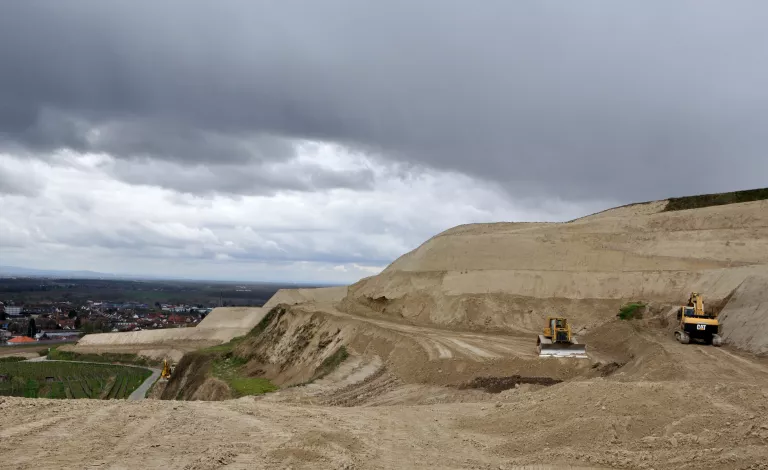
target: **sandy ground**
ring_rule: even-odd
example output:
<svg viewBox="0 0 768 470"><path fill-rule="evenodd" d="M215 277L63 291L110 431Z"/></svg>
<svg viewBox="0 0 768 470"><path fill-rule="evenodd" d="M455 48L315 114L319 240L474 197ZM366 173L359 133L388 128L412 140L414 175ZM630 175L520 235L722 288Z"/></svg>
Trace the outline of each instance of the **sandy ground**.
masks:
<svg viewBox="0 0 768 470"><path fill-rule="evenodd" d="M348 288L279 291L264 310L281 303L286 309L253 344L250 339L237 346L252 354L253 367L283 387L278 393L218 402L46 400L0 398L0 468L154 468L177 469L250 468L428 468L529 469L568 468L713 469L768 469L768 359L760 356L768 343L765 276L768 263L768 203L760 202L662 214L663 202L617 208L563 224L482 224L457 227L436 236L383 271ZM680 345L672 337L674 309L693 290L703 292L707 306L722 309L726 346ZM560 311L571 318L590 355L590 360L540 359L535 355L535 335L547 314ZM200 346L191 337L161 338L137 343L126 336L76 347L184 352ZM265 311L218 311L197 334L213 335L258 323ZM316 367L342 344L352 356L328 376L303 386ZM626 300L643 300L649 304L644 319L625 323L614 316Z"/></svg>
<svg viewBox="0 0 768 470"><path fill-rule="evenodd" d="M514 388L495 394L473 391L464 393L454 388L399 384L355 407L308 403L339 395L340 382L333 380L307 387L296 387L260 399L246 398L221 402L179 402L148 400L136 403L87 400L30 400L0 397L0 468L420 468L518 468L545 463L555 468L760 468L768 458L768 365L766 361L726 348L677 344L664 331L639 328L636 333L646 346L646 353L611 376L567 381L550 387ZM407 405L407 396L439 397L442 389L443 399L427 404ZM351 375L361 364L352 360L347 371L337 371L337 375ZM36 452L21 451L31 445Z"/></svg>

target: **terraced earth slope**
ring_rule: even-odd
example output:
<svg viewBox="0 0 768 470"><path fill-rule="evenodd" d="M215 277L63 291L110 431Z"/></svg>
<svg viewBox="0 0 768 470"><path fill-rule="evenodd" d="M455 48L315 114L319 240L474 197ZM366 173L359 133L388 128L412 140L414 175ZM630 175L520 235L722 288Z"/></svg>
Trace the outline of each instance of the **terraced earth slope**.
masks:
<svg viewBox="0 0 768 470"><path fill-rule="evenodd" d="M193 386L194 374L181 371L167 384L196 401L146 400L140 403L104 403L96 401L32 401L21 398L0 398L0 451L8 468L105 466L159 468L480 468L535 469L558 468L725 469L764 468L768 458L768 338L765 293L768 289L768 202L756 201L669 211L667 201L625 206L562 224L476 224L447 230L394 262L383 272L345 288L278 292L262 310L213 319L211 330L258 325L227 348L250 375L271 379L281 390L262 396L212 402L228 395ZM677 343L672 336L675 309L693 290L703 293L706 307L721 312L725 347ZM570 317L591 358L587 360L540 358L535 354L535 337L545 316L556 311ZM631 300L644 303L636 319L617 319L618 308ZM342 346L350 356L330 370L322 369ZM19 450L21 442L39 449L33 454ZM59 446L42 445L52 436L58 437Z"/></svg>
<svg viewBox="0 0 768 470"><path fill-rule="evenodd" d="M571 318L577 328L593 328L612 318L623 303L636 300L666 304L685 302L691 290L701 292L710 305L718 305L748 277L768 274L768 200L679 211L663 211L666 201L617 208L566 223L497 223L460 226L443 232L394 262L381 273L352 285L341 305L342 310L351 314L398 318L415 323L474 329L498 328L529 333L538 330L547 314L559 312Z"/></svg>

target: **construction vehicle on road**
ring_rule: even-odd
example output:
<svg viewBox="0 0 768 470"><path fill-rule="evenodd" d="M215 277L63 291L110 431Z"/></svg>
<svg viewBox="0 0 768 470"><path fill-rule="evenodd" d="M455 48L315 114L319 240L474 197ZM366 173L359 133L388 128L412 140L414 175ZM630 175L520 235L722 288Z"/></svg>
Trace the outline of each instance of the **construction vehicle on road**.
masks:
<svg viewBox="0 0 768 470"><path fill-rule="evenodd" d="M675 333L675 337L681 344L689 344L692 340L702 342L716 346L722 345L722 338L719 334L719 322L716 314L711 312L705 312L702 296L696 292L692 292L689 298L688 305L680 307L677 313L678 324Z"/></svg>
<svg viewBox="0 0 768 470"><path fill-rule="evenodd" d="M547 325L544 329L543 334L538 335L537 344L537 350L540 357L563 357L588 358L586 351L586 346L577 342L576 337L572 334L571 327L566 318L560 317L547 317Z"/></svg>

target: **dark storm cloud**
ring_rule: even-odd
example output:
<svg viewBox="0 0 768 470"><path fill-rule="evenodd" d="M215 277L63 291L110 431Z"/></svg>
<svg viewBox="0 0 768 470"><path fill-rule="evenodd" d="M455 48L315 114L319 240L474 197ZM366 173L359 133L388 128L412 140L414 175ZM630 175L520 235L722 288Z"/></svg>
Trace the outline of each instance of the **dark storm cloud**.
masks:
<svg viewBox="0 0 768 470"><path fill-rule="evenodd" d="M62 147L108 152L119 157L148 157L183 161L189 165L289 159L294 153L280 138L320 139L371 149L390 158L457 171L501 182L511 193L629 200L766 185L768 137L768 5L761 1L528 2L486 1L260 1L239 2L149 1L104 2L71 0L66 2L3 2L0 18L0 134L6 143L38 150Z"/></svg>

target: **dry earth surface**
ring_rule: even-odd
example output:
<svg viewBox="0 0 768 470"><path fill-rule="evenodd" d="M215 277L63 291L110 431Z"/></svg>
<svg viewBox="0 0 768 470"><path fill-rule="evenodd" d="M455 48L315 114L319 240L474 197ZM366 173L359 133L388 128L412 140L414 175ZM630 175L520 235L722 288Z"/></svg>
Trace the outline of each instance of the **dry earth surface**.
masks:
<svg viewBox="0 0 768 470"><path fill-rule="evenodd" d="M146 400L141 402L0 398L0 468L421 468L544 469L549 468L768 469L768 281L768 202L756 202L663 213L664 201L614 209L563 224L482 224L457 227L438 235L393 263L384 272L345 288L280 291L261 309L217 309L194 331L92 335L72 349L86 351L132 351L155 356L184 353L250 332L271 311L262 332L239 343L236 352L250 358L247 368L281 386L279 393L221 401ZM692 290L703 293L707 307L721 312L726 346L682 345L673 340L674 309ZM548 313L567 314L588 349L590 360L537 358L534 338ZM319 366L343 345L352 355L332 372L309 383ZM627 301L644 301L643 319L628 321L615 319L619 307ZM180 387L193 370L177 373L167 386ZM205 383L195 390L195 398L206 399Z"/></svg>

